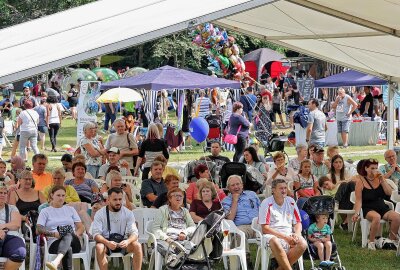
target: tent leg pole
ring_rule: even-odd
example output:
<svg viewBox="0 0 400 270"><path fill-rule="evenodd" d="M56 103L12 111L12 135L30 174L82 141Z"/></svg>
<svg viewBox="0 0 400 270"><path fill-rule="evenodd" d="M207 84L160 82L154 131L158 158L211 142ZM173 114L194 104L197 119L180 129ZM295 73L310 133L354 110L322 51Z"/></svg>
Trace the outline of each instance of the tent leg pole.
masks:
<svg viewBox="0 0 400 270"><path fill-rule="evenodd" d="M394 86L390 80L388 83L389 87L388 92L389 101L388 106L387 112L388 110L387 121L387 145L388 149L393 149L395 140L396 140L395 131L395 124L394 126L395 120L394 97L395 92L393 88ZM395 88L398 88L398 84L396 84Z"/></svg>

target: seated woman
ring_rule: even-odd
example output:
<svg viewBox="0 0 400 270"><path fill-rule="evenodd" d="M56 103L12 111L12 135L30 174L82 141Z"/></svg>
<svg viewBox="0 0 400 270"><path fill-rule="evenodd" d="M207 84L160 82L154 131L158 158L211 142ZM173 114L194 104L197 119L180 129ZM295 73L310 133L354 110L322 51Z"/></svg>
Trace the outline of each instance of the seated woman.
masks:
<svg viewBox="0 0 400 270"><path fill-rule="evenodd" d="M64 184L65 178L65 173L63 169L59 168L54 170L52 174L53 180L53 181L52 185L50 185L44 188L43 193L46 199L48 199L50 190L55 186L64 186L66 190L66 194L65 201L68 205L68 203L76 202L80 202L80 199L78 194L74 187L71 185L66 185Z"/></svg>
<svg viewBox="0 0 400 270"><path fill-rule="evenodd" d="M293 180L296 175L295 171L293 169L286 166L286 159L285 155L281 152L277 152L273 157L274 163L275 163L275 167L269 170L267 177L267 180L266 185L271 186L273 180L278 178L280 179L284 179L287 183Z"/></svg>
<svg viewBox="0 0 400 270"><path fill-rule="evenodd" d="M384 199L392 195L392 189L378 169L378 161L374 159L366 159L361 166L360 180L356 182L355 191L355 203L354 207L355 213L352 218L356 222L359 218L361 208L363 211L363 217L371 222L369 234L368 249L375 250L375 236L377 235L380 225L380 220L383 219L390 222L389 237L392 240L397 240L397 233L399 229L400 221L400 214L394 211L389 209L388 205L385 204Z"/></svg>
<svg viewBox="0 0 400 270"><path fill-rule="evenodd" d="M251 166L256 168L264 177L266 180L267 176L267 171L264 163L259 160L256 150L252 147L249 147L245 148L243 153L244 159L243 163L244 163Z"/></svg>
<svg viewBox="0 0 400 270"><path fill-rule="evenodd" d="M102 193L103 197L106 198L108 197L107 193L108 189L116 187L121 188L123 193L122 205L126 207L130 210L134 209L135 207L131 202L132 194L130 188L128 189L127 185L122 183L122 176L120 172L116 170L109 170L111 171L107 173L106 178L107 190Z"/></svg>
<svg viewBox="0 0 400 270"><path fill-rule="evenodd" d="M305 145L299 144L301 145L297 145L296 148L297 157L289 160L288 167L293 169L297 174L301 166L300 165L301 161L305 160L307 157L307 146Z"/></svg>
<svg viewBox="0 0 400 270"><path fill-rule="evenodd" d="M341 155L335 155L330 159L331 163L329 166L330 170L330 173L326 177L330 178L334 186L334 187L327 191L323 188L323 194L329 193L330 196L335 196L340 184L344 182L346 182L350 181L350 176L345 169L344 161Z"/></svg>
<svg viewBox="0 0 400 270"><path fill-rule="evenodd" d="M164 178L164 182L167 188L167 192L163 193L160 194L154 202L151 208L159 208L164 205L168 203L168 195L167 197L168 191L169 191L176 188L179 188L179 184L180 182L179 177L173 174L169 175L168 175ZM183 205L186 209L187 207L186 198L186 194L184 191Z"/></svg>
<svg viewBox="0 0 400 270"><path fill-rule="evenodd" d="M65 179L68 180L72 179L74 178L72 168L73 164L80 162L85 164L85 159L84 155L80 154L78 154L74 156L72 160L71 168L69 171L67 168L65 175ZM88 172L86 171L84 178L87 179L94 179L92 175Z"/></svg>
<svg viewBox="0 0 400 270"><path fill-rule="evenodd" d="M294 190L298 190L296 193L298 198L306 198L314 196L320 195L320 193L318 187L318 180L311 172L311 161L307 159L303 160L300 164L300 168L299 173L294 179L293 188Z"/></svg>
<svg viewBox="0 0 400 270"><path fill-rule="evenodd" d="M84 231L84 227L76 211L73 207L64 204L65 202L66 189L62 186L54 186L51 190L49 195L50 201L50 206L41 210L37 223L37 234L43 234L48 238L49 254L57 254L57 257L52 262L46 262L47 267L52 270L57 270L57 269L61 263L64 270L68 269L68 270L72 269L72 254L81 251L81 246L80 239Z"/></svg>
<svg viewBox="0 0 400 270"><path fill-rule="evenodd" d="M194 173L197 179L199 179L204 178L210 180L208 181L212 181L210 173L206 164L200 164L194 169ZM186 191L186 199L188 204L191 204L194 199L198 199L198 189L196 183L197 182L193 182L189 184L189 186ZM219 188L218 185L214 184L215 188L216 188L219 200L222 201L226 196L222 189Z"/></svg>
<svg viewBox="0 0 400 270"><path fill-rule="evenodd" d="M9 204L14 205L17 207L22 217L22 221L28 221L27 215L31 210L37 211L41 204L46 202L46 199L42 192L34 190L33 185L33 180L32 171L25 170L20 173L20 177L19 182L20 184L19 189L11 193L9 201Z"/></svg>
<svg viewBox="0 0 400 270"><path fill-rule="evenodd" d="M125 184L121 182L121 187L123 191L127 194L127 198L132 204L133 202L132 191L130 186ZM100 190L100 193L106 197L108 196L103 193L107 193L110 188L110 183L106 181L102 186ZM123 176L120 171L120 169L116 166L110 166L107 171L105 176L105 180L108 173L109 173L112 171L116 171L120 173L121 175L121 180Z"/></svg>
<svg viewBox="0 0 400 270"><path fill-rule="evenodd" d="M174 241L183 241L188 239L192 235L196 228L195 224L189 213L189 210L183 207L183 192L180 188L176 188L168 191L168 204L160 207L160 214L156 216L153 226L153 232L158 240L157 242L158 246L158 250L161 254L161 255L165 256L167 250L170 243Z"/></svg>
<svg viewBox="0 0 400 270"><path fill-rule="evenodd" d="M218 210L222 208L220 201L215 201L217 194L214 186L211 182L199 180L197 183L199 191L199 200L195 199L190 206L190 210L189 211L191 216L195 223L199 223L205 218L213 211Z"/></svg>
<svg viewBox="0 0 400 270"><path fill-rule="evenodd" d="M4 265L4 269L11 270L17 270L25 259L26 255L26 251L25 244L22 238L20 237L18 232L21 226L21 217L18 210L16 206L12 205L8 205L6 202L7 198L7 187L4 182L0 182L0 240L1 244L0 253L0 257L5 257L7 260Z"/></svg>
<svg viewBox="0 0 400 270"><path fill-rule="evenodd" d="M77 162L73 164L72 168L73 174L75 178L73 179L67 180L65 181L65 185L70 185L74 187L78 194L81 201L81 202L85 202L90 203L91 201L92 194L95 192L99 192L99 189L97 183L93 180L84 178L86 171L86 167L85 163L79 162Z"/></svg>

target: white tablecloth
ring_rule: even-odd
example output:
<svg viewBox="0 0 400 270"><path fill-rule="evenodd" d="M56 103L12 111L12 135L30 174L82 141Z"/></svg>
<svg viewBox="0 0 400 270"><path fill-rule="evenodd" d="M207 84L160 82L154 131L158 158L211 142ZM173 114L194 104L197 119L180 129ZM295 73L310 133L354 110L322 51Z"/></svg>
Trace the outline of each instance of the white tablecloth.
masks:
<svg viewBox="0 0 400 270"><path fill-rule="evenodd" d="M365 121L363 122L352 122L350 126L349 137L349 145L355 146L376 145L378 139L380 127L381 122L375 121ZM341 137L337 132L337 121L333 122L327 122L326 145L341 145L342 143ZM306 144L306 129L302 128L299 124L295 124L296 145L302 144Z"/></svg>

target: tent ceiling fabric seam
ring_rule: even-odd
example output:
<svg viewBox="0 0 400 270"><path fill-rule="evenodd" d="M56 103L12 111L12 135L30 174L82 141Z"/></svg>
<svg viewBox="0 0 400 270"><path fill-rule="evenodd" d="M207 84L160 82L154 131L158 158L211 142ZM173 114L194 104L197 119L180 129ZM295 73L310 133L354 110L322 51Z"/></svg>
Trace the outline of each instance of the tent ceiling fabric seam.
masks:
<svg viewBox="0 0 400 270"><path fill-rule="evenodd" d="M398 37L400 37L400 31L383 25L377 24L379 23L369 21L347 13L324 6L305 0L285 0L285 1L317 11L346 21L352 23L353 23L381 32Z"/></svg>

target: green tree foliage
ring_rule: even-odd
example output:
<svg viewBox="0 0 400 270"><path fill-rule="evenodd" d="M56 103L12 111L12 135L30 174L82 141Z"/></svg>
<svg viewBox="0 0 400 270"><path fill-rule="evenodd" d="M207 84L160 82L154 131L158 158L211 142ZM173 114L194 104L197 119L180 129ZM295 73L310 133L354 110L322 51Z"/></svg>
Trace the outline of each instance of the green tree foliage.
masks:
<svg viewBox="0 0 400 270"><path fill-rule="evenodd" d="M0 0L0 28L4 28L10 26L24 22L42 17L43 16L50 15L70 8L75 7L95 1L96 0Z"/></svg>

